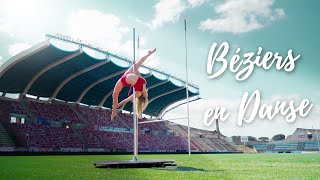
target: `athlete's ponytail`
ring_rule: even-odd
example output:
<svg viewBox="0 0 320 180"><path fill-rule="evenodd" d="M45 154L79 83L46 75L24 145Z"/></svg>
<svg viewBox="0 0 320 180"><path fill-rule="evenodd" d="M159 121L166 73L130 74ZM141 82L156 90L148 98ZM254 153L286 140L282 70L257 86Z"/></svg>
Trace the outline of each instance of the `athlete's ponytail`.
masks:
<svg viewBox="0 0 320 180"><path fill-rule="evenodd" d="M139 96L141 97L137 97L136 100L136 110L138 117L139 118L141 119L142 118L142 114L144 110L145 110L148 105L148 98L146 97Z"/></svg>

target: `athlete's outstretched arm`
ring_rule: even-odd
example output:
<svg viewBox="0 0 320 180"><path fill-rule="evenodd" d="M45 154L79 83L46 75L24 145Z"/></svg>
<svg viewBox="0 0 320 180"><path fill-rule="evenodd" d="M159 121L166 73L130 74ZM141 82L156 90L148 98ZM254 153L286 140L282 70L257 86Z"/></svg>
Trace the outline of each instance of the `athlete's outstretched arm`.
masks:
<svg viewBox="0 0 320 180"><path fill-rule="evenodd" d="M146 60L146 59L156 51L156 47L154 50L150 51L148 51L148 54L144 56L135 64L135 68L136 72L138 71L141 66ZM133 66L132 66L125 72L128 73L133 73Z"/></svg>
<svg viewBox="0 0 320 180"><path fill-rule="evenodd" d="M144 63L146 59L156 51L156 48L151 51L148 51L148 54L142 57L136 64L136 68L139 69L140 66Z"/></svg>

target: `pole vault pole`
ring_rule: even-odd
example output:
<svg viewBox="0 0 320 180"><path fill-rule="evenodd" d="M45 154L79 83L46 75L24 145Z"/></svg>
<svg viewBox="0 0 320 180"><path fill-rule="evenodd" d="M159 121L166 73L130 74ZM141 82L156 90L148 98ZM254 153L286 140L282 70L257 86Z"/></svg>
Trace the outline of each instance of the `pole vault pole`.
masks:
<svg viewBox="0 0 320 180"><path fill-rule="evenodd" d="M187 19L185 16L184 21L185 38L185 59L186 63L185 61L186 75L186 90L187 106L187 112L188 128L188 149L189 157L191 154L191 144L190 129L190 125L189 108L189 92L188 94L189 89L188 74L188 66L187 49Z"/></svg>
<svg viewBox="0 0 320 180"><path fill-rule="evenodd" d="M135 89L133 86L133 114L134 128L133 126L134 132L134 142L133 157L133 161L137 161L138 151L138 126L136 112L136 102L135 93ZM133 68L133 74L135 74L135 28L133 28L133 60L132 64Z"/></svg>

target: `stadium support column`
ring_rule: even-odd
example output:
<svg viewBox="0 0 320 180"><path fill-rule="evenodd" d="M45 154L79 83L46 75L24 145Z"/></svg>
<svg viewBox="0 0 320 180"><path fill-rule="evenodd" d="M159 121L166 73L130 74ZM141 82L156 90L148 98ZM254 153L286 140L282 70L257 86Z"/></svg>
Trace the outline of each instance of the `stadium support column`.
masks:
<svg viewBox="0 0 320 180"><path fill-rule="evenodd" d="M216 119L216 130L218 135L218 139L220 139L220 135L219 124L218 119Z"/></svg>
<svg viewBox="0 0 320 180"><path fill-rule="evenodd" d="M138 151L138 125L136 111L136 102L135 93L135 89L133 86L133 114L134 128L133 126L134 132L134 142L133 157L133 161L137 161ZM134 75L135 73L135 28L133 28L133 64L132 62L133 70Z"/></svg>

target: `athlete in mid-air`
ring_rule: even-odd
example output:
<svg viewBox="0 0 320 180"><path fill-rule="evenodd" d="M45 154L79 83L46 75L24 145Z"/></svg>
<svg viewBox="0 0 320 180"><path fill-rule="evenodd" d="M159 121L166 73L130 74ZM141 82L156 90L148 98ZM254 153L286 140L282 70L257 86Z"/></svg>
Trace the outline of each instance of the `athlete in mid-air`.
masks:
<svg viewBox="0 0 320 180"><path fill-rule="evenodd" d="M133 65L125 72L117 82L115 85L112 96L113 96L113 107L111 117L112 121L117 115L117 108L118 108L124 105L128 102L133 100L133 94L131 95L127 98L118 103L118 98L120 93L125 86L130 86L134 88L135 89L136 107L136 111L139 118L142 118L142 113L146 108L148 104L148 91L146 88L146 84L147 84L146 80L142 77L139 71L139 69L146 59L156 51L156 49L147 52L149 53L143 57L136 63L135 64L135 72L133 72Z"/></svg>

